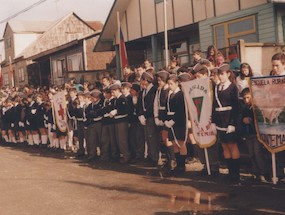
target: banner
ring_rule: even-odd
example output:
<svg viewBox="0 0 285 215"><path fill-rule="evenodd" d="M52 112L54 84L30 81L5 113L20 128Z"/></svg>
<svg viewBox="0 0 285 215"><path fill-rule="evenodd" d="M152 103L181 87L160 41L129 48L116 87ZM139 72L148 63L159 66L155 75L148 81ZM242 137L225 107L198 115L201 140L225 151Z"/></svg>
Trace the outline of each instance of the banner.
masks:
<svg viewBox="0 0 285 215"><path fill-rule="evenodd" d="M11 56L9 56L9 71L11 83L11 87L12 87L16 86L14 84L14 73L13 69Z"/></svg>
<svg viewBox="0 0 285 215"><path fill-rule="evenodd" d="M204 78L200 79L196 79L191 81L181 83L182 89L184 93L185 99L190 117L192 128L194 138L201 148L205 148L215 144L216 140L216 130L215 126L211 123L212 107L213 100L212 87L212 83L210 78Z"/></svg>
<svg viewBox="0 0 285 215"><path fill-rule="evenodd" d="M62 90L62 92L59 92L53 96L52 102L53 108L53 115L55 119L55 123L56 123L58 129L62 132L68 131L67 130L67 122L66 105L66 101L65 94Z"/></svg>
<svg viewBox="0 0 285 215"><path fill-rule="evenodd" d="M274 153L282 151L285 149L285 101L284 97L285 89L285 76L272 76L270 77L257 77L251 78L251 89L253 101L253 107L255 118L255 124L257 132L257 136L259 140L270 152Z"/></svg>

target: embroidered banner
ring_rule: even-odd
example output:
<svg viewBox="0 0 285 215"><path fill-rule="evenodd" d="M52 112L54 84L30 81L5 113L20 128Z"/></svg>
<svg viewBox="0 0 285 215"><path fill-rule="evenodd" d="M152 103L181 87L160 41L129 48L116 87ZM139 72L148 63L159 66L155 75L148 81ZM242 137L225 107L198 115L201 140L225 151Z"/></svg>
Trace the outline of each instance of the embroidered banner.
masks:
<svg viewBox="0 0 285 215"><path fill-rule="evenodd" d="M58 129L62 132L65 132L67 129L67 119L66 108L66 104L65 93L62 91L63 92L59 92L53 96L53 100L52 105L53 103L53 111L55 119L56 124Z"/></svg>
<svg viewBox="0 0 285 215"><path fill-rule="evenodd" d="M259 141L271 152L277 152L285 150L285 101L284 97L285 89L285 76L272 76L270 77L257 77L251 78L251 89L253 101L253 107L255 118L255 124Z"/></svg>
<svg viewBox="0 0 285 215"><path fill-rule="evenodd" d="M187 108L190 116L190 120L192 125L192 129L194 138L201 148L205 148L215 144L216 140L216 130L215 126L211 123L212 107L213 100L211 79L207 78L203 78L201 79L197 79L190 81L181 83L182 89L184 93L186 104L187 102Z"/></svg>

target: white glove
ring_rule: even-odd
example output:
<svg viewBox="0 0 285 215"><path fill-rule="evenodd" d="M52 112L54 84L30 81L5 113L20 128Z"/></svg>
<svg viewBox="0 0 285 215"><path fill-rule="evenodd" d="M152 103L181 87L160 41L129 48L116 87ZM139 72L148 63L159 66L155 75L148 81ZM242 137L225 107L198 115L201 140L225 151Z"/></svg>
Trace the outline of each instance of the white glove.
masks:
<svg viewBox="0 0 285 215"><path fill-rule="evenodd" d="M234 132L235 130L235 126L229 125L227 128L226 134L227 133L228 134Z"/></svg>
<svg viewBox="0 0 285 215"><path fill-rule="evenodd" d="M31 112L33 114L35 114L37 110L36 109L32 109Z"/></svg>
<svg viewBox="0 0 285 215"><path fill-rule="evenodd" d="M115 109L113 110L109 113L112 117L113 116L117 115L117 110Z"/></svg>
<svg viewBox="0 0 285 215"><path fill-rule="evenodd" d="M145 119L144 115L142 115L138 117L139 120L141 124L145 126L146 124L146 117Z"/></svg>
<svg viewBox="0 0 285 215"><path fill-rule="evenodd" d="M14 127L14 123L11 123L11 127L13 128Z"/></svg>
<svg viewBox="0 0 285 215"><path fill-rule="evenodd" d="M57 125L53 124L52 127L55 131L56 130L56 126Z"/></svg>
<svg viewBox="0 0 285 215"><path fill-rule="evenodd" d="M170 121L165 121L164 123L166 127L170 128L174 126L173 125L176 123L172 120L168 120Z"/></svg>
<svg viewBox="0 0 285 215"><path fill-rule="evenodd" d="M26 124L29 125L30 125L29 121L27 120L26 119Z"/></svg>
<svg viewBox="0 0 285 215"><path fill-rule="evenodd" d="M158 118L155 118L155 124L158 126L164 126L164 125L163 121Z"/></svg>
<svg viewBox="0 0 285 215"><path fill-rule="evenodd" d="M161 120L159 120L159 126L164 126L164 122Z"/></svg>
<svg viewBox="0 0 285 215"><path fill-rule="evenodd" d="M187 124L188 129L192 128L191 121L189 120L188 119Z"/></svg>

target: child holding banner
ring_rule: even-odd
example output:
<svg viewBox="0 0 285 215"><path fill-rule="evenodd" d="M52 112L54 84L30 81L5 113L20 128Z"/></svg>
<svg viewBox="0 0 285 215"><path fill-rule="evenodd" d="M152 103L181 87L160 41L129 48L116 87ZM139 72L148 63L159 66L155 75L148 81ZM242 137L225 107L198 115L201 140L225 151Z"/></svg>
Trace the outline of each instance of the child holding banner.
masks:
<svg viewBox="0 0 285 215"><path fill-rule="evenodd" d="M213 111L212 118L212 122L216 124L216 127L219 132L218 134L221 142L224 154L225 159L229 170L230 181L233 183L239 183L240 179L239 165L240 161L240 153L237 144L237 134L236 129L238 118L239 106L238 95L238 91L237 86L233 83L235 80L233 72L230 70L230 66L228 64L224 64L218 68L218 75L220 82L219 84L215 86L214 93Z"/></svg>
<svg viewBox="0 0 285 215"><path fill-rule="evenodd" d="M244 134L246 139L246 144L248 148L249 153L252 167L252 173L255 177L256 179L261 181L262 182L266 182L270 180L269 175L268 169L267 169L265 161L264 156L261 150L261 143L257 140L256 130L254 122L254 116L252 106L252 99L249 88L246 88L242 90L242 94L245 106L244 107L242 111L242 121L244 130Z"/></svg>

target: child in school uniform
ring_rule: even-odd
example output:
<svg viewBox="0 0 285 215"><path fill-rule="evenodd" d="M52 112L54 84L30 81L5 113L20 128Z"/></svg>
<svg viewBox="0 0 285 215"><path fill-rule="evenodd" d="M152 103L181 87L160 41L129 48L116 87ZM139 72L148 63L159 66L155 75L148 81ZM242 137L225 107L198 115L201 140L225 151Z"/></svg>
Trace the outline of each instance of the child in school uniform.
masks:
<svg viewBox="0 0 285 215"><path fill-rule="evenodd" d="M241 93L243 97L244 103L245 105L242 111L242 116L243 132L250 157L252 170L252 173L256 179L262 182L265 182L270 180L269 173L268 169L266 165L264 155L262 151L262 147L261 143L257 140L256 130L254 122L254 116L252 106L252 99L249 88L244 88Z"/></svg>
<svg viewBox="0 0 285 215"><path fill-rule="evenodd" d="M237 145L237 133L236 128L238 120L239 108L238 90L235 84L235 77L228 64L224 64L218 68L218 75L220 82L219 84L215 86L214 91L213 107L212 122L216 124L216 127L218 131L219 138L221 142L225 159L229 170L229 178L231 183L236 184L240 183L240 154L239 149Z"/></svg>

